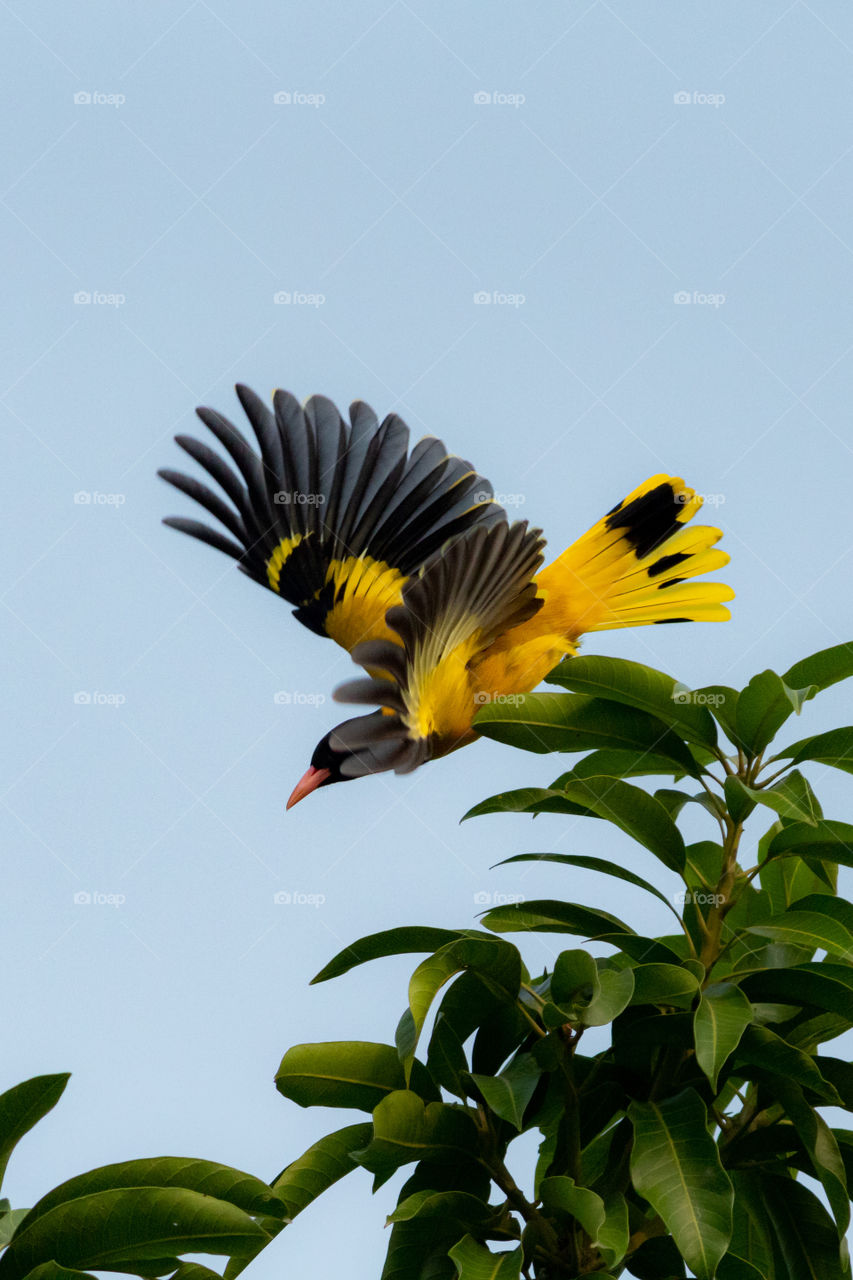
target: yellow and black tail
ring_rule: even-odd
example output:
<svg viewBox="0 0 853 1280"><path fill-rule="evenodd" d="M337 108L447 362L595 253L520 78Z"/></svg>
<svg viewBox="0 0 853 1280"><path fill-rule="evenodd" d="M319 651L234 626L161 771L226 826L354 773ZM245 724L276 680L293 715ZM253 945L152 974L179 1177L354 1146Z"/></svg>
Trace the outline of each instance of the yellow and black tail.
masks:
<svg viewBox="0 0 853 1280"><path fill-rule="evenodd" d="M723 602L733 599L733 590L723 583L692 580L726 566L730 556L714 546L723 534L715 527L688 524L700 509L703 500L679 478L658 474L638 487L540 574L537 584L546 596L546 612L558 608L564 633L576 637L586 632L658 623L729 620L730 614Z"/></svg>

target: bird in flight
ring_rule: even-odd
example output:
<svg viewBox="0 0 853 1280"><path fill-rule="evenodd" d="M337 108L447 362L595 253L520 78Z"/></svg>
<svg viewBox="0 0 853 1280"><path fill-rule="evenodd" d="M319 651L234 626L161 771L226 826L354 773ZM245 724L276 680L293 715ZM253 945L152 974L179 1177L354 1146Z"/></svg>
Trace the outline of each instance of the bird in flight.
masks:
<svg viewBox="0 0 853 1280"><path fill-rule="evenodd" d="M163 522L231 556L243 572L293 605L293 615L312 631L342 645L367 674L336 689L335 700L376 708L339 724L320 740L286 807L323 786L392 769L404 774L475 739L474 716L484 702L533 690L564 656L574 654L585 632L658 623L728 620L733 590L723 583L694 580L727 564L729 555L716 547L721 530L690 523L702 499L680 479L659 473L644 482L544 569L542 531L508 519L487 481L434 437L423 438L409 451L409 429L395 413L380 422L365 402L353 402L347 424L331 400L316 394L302 405L290 392L276 391L270 408L248 388L238 384L236 392L257 439L257 450L227 418L206 407L196 413L231 460L190 436L176 436L177 443L218 484L222 496L194 477L166 468L157 473L216 519L222 529L186 517L169 517Z"/></svg>

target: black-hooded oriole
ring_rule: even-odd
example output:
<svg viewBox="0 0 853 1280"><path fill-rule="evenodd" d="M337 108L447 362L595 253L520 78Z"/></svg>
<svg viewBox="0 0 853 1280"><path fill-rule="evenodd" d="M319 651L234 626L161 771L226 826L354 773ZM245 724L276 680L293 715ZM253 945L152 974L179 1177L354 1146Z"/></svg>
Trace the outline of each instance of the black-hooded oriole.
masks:
<svg viewBox="0 0 853 1280"><path fill-rule="evenodd" d="M722 583L694 580L725 565L730 557L716 546L721 530L690 523L702 501L681 479L658 473L637 488L543 570L544 537L524 521L510 524L488 482L435 438L426 437L409 450L409 429L395 413L381 423L366 403L353 402L347 424L329 399L313 395L303 406L288 392L276 391L271 410L246 386L236 390L259 444L257 452L231 422L210 408L196 411L234 463L189 436L177 436L177 443L213 478L228 501L195 478L166 468L158 474L202 506L227 532L189 518L171 517L164 522L232 556L244 572L294 606L293 615L313 631L340 643L369 674L336 690L335 699L378 708L335 727L317 745L309 767L289 798L288 808L318 787L387 770L403 773L474 740L473 717L484 701L533 690L564 656L574 654L584 632L657 623L727 620L733 591Z"/></svg>

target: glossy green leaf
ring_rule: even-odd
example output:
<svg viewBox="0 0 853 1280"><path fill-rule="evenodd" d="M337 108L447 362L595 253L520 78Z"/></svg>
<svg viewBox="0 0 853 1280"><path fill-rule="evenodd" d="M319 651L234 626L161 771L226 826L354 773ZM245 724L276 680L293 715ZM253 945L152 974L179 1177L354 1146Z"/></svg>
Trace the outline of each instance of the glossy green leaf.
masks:
<svg viewBox="0 0 853 1280"><path fill-rule="evenodd" d="M813 826L806 823L793 823L782 827L771 839L768 850L768 857L773 858L792 855L813 860L825 860L848 866L853 866L853 825L833 820L820 820Z"/></svg>
<svg viewBox="0 0 853 1280"><path fill-rule="evenodd" d="M0 1095L0 1184L3 1180L10 1155L21 1138L46 1114L52 1109L62 1094L70 1077L69 1073L37 1076L14 1086Z"/></svg>
<svg viewBox="0 0 853 1280"><path fill-rule="evenodd" d="M853 969L826 961L818 963L808 963L786 968L766 969L747 974L739 984L753 1002L764 1001L811 1006L827 1012L838 1013L853 1020Z"/></svg>
<svg viewBox="0 0 853 1280"><path fill-rule="evenodd" d="M841 899L815 894L802 899L782 914L777 914L748 926L745 932L804 947L811 952L821 948L831 955L853 964L853 905Z"/></svg>
<svg viewBox="0 0 853 1280"><path fill-rule="evenodd" d="M466 1229L470 1226L483 1224L495 1216L495 1208L473 1195L458 1190L440 1191L425 1189L406 1197L386 1219L388 1224L419 1219L455 1219Z"/></svg>
<svg viewBox="0 0 853 1280"><path fill-rule="evenodd" d="M452 1247L448 1252L457 1269L458 1280L521 1280L522 1250L518 1248L511 1251L494 1254L467 1234L464 1239Z"/></svg>
<svg viewBox="0 0 853 1280"><path fill-rule="evenodd" d="M601 698L551 693L534 693L524 695L514 702L494 702L485 705L475 718L474 726L478 733L504 743L536 753L553 752L581 752L604 749L625 749L667 757L683 772L697 776L701 771L681 738L659 719L641 710Z"/></svg>
<svg viewBox="0 0 853 1280"><path fill-rule="evenodd" d="M294 1046L285 1054L276 1077L276 1088L286 1097L304 1107L320 1105L324 1106L354 1108L370 1112L389 1094L406 1087L405 1073L396 1050L392 1046L367 1042L331 1042ZM437 1093L420 1064L415 1064L417 1069L412 1077L412 1087L427 1097L436 1097Z"/></svg>
<svg viewBox="0 0 853 1280"><path fill-rule="evenodd" d="M372 1137L372 1123L366 1122L348 1126L322 1137L285 1168L272 1184L273 1191L285 1202L288 1218L292 1219L323 1192L356 1167L351 1153L364 1147Z"/></svg>
<svg viewBox="0 0 853 1280"><path fill-rule="evenodd" d="M598 976L599 989L582 1014L580 1020L585 1027L608 1025L631 1003L634 992L634 977L636 970L629 968L621 970L613 969L601 969Z"/></svg>
<svg viewBox="0 0 853 1280"><path fill-rule="evenodd" d="M677 729L683 738L710 748L716 746L716 732L713 720L706 706L697 695L666 674L633 661L593 655L566 658L547 678L547 682L557 684L581 694L589 694L616 701L646 712Z"/></svg>
<svg viewBox="0 0 853 1280"><path fill-rule="evenodd" d="M470 933L431 927L411 926L387 930L364 937L351 944L339 953L311 980L313 985L341 975L355 967L373 959L395 955L435 951L440 947Z"/></svg>
<svg viewBox="0 0 853 1280"><path fill-rule="evenodd" d="M552 785L558 791L570 781L591 776L625 777L662 775L676 777L686 776L687 772L671 759L645 751L613 748L596 750L583 757L568 771L562 774ZM690 776L695 776L695 771L690 770Z"/></svg>
<svg viewBox="0 0 853 1280"><path fill-rule="evenodd" d="M681 1007L689 1007L699 990L699 982L695 974L685 967L668 964L649 963L639 965L633 969L634 981L634 989L631 1004L642 1004L675 1005Z"/></svg>
<svg viewBox="0 0 853 1280"><path fill-rule="evenodd" d="M140 1187L102 1191L58 1203L19 1232L0 1262L1 1280L21 1280L38 1264L52 1259L71 1269L135 1269L134 1263L167 1258L187 1252L239 1255L256 1252L258 1245L270 1236L239 1207L184 1188Z"/></svg>
<svg viewBox="0 0 853 1280"><path fill-rule="evenodd" d="M737 747L742 747L743 743L739 739L737 727L737 710L740 693L731 687L719 685L710 685L696 691L696 695L702 697L712 716L721 727L728 738Z"/></svg>
<svg viewBox="0 0 853 1280"><path fill-rule="evenodd" d="M483 915L482 923L494 932L563 932L592 938L605 934L629 934L633 932L628 925L609 913L573 904L550 900L533 900L522 903L511 903L494 908Z"/></svg>
<svg viewBox="0 0 853 1280"><path fill-rule="evenodd" d="M853 642L847 642L820 651L794 664L783 676L783 680L792 688L803 688L814 684L819 691L853 675Z"/></svg>
<svg viewBox="0 0 853 1280"><path fill-rule="evenodd" d="M427 1068L434 1081L440 1086L462 1099L466 1097L462 1079L463 1073L468 1072L468 1064L461 1039L444 1012L439 1012L436 1018L429 1044L427 1059Z"/></svg>
<svg viewBox="0 0 853 1280"><path fill-rule="evenodd" d="M40 1264L28 1273L24 1280L94 1280L90 1273L64 1267L52 1260L51 1260Z"/></svg>
<svg viewBox="0 0 853 1280"><path fill-rule="evenodd" d="M520 1054L497 1076L488 1076L473 1072L471 1078L479 1090L491 1111L521 1132L523 1125L523 1115L541 1078L541 1070L531 1054Z"/></svg>
<svg viewBox="0 0 853 1280"><path fill-rule="evenodd" d="M17 1229L28 1215L29 1209L24 1208L15 1210L5 1209L0 1215L0 1249L8 1244Z"/></svg>
<svg viewBox="0 0 853 1280"><path fill-rule="evenodd" d="M536 862L553 863L597 871L619 879L645 890L654 896L677 916L670 899L646 880L622 866L601 858L578 855L572 855L556 853L527 853L515 855L503 860L496 865L500 866L520 862Z"/></svg>
<svg viewBox="0 0 853 1280"><path fill-rule="evenodd" d="M635 1138L631 1156L631 1173L634 1186L663 1219L674 1238L680 1252L699 1280L712 1280L718 1263L727 1250L731 1234L733 1192L731 1184L720 1163L718 1149L707 1129L707 1113L699 1095L690 1087L676 1095L657 1102L632 1102L628 1113L634 1127Z"/></svg>
<svg viewBox="0 0 853 1280"><path fill-rule="evenodd" d="M845 726L823 733L802 739L777 752L773 759L789 759L793 765L806 762L814 762L832 766L849 773L853 773L853 726Z"/></svg>
<svg viewBox="0 0 853 1280"><path fill-rule="evenodd" d="M562 790L529 787L499 793L490 797L474 806L463 815L463 820L496 813L554 813L572 816L592 816L587 808L571 802L567 800Z"/></svg>
<svg viewBox="0 0 853 1280"><path fill-rule="evenodd" d="M360 1164L374 1173L384 1174L405 1164L426 1159L437 1159L445 1162L472 1158L477 1153L477 1131L471 1115L459 1108L439 1102L426 1103L410 1090L398 1090L384 1098L375 1109L373 1115L373 1137L366 1147L355 1154Z"/></svg>
<svg viewBox="0 0 853 1280"><path fill-rule="evenodd" d="M576 1219L593 1242L597 1241L605 1220L605 1203L598 1194L585 1187L577 1186L572 1178L567 1176L554 1176L545 1178L540 1185L539 1193L544 1209L550 1214L556 1211Z"/></svg>
<svg viewBox="0 0 853 1280"><path fill-rule="evenodd" d="M419 1037L435 995L450 978L465 970L472 970L494 994L513 1002L517 999L522 977L521 955L513 945L496 938L486 935L479 938L453 940L425 959L415 970L409 984L409 1006L412 1016L413 1034L402 1058L407 1069L412 1061Z"/></svg>
<svg viewBox="0 0 853 1280"><path fill-rule="evenodd" d="M252 1175L215 1162L198 1159L175 1157L153 1157L114 1163L98 1167L59 1184L37 1202L30 1211L25 1223L27 1229L38 1219L60 1204L102 1191L133 1187L183 1188L232 1204L250 1214L282 1217L286 1209L280 1197L263 1181Z"/></svg>
<svg viewBox="0 0 853 1280"><path fill-rule="evenodd" d="M850 1211L845 1170L836 1140L829 1127L816 1110L806 1102L801 1088L797 1083L786 1078L780 1078L775 1091L788 1116L793 1123L811 1159L815 1176L820 1180L836 1221L840 1238L844 1236L850 1223Z"/></svg>
<svg viewBox="0 0 853 1280"><path fill-rule="evenodd" d="M720 1071L727 1060L739 1043L744 1032L752 1021L753 1013L751 1003L739 988L731 983L721 982L706 986L694 1015L693 1027L697 1063L706 1076L715 1092Z"/></svg>
<svg viewBox="0 0 853 1280"><path fill-rule="evenodd" d="M764 788L749 787L733 778L726 779L727 799L729 794L729 784L738 782L741 789L750 800L773 810L786 820L792 822L805 823L812 827L817 826L817 818L808 801L803 799L802 784L805 780L796 770L771 786Z"/></svg>
<svg viewBox="0 0 853 1280"><path fill-rule="evenodd" d="M816 686L791 687L770 669L753 677L739 696L737 708L736 723L738 737L751 755L759 755L773 739L781 726L794 712L799 712L803 703L817 691Z"/></svg>

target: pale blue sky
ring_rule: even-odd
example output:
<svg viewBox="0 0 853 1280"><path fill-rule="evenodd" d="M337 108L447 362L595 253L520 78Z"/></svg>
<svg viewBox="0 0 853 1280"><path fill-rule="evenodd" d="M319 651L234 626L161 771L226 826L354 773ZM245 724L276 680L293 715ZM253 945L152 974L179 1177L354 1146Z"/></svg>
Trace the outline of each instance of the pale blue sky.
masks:
<svg viewBox="0 0 853 1280"><path fill-rule="evenodd" d="M604 852L667 885L637 848L594 825L552 817L457 820L477 800L507 786L551 781L562 764L483 742L406 778L383 777L317 793L285 817L284 803L319 737L343 716L328 696L354 669L345 654L298 627L285 606L238 574L226 559L158 524L191 505L154 478L155 467L183 464L171 435L194 430L197 402L239 414L232 383L365 400L467 456L547 534L555 553L650 473L668 469L713 498L738 594L732 623L603 634L586 647L658 665L690 684L733 683L852 636L853 124L853 9L842 0L637 6L625 0L546 0L535 5L406 0L290 6L222 0L152 0L144 5L13 3L0 10L4 50L3 361L6 720L4 751L6 1047L2 1088L36 1072L74 1071L65 1099L13 1158L9 1194L25 1205L66 1176L111 1160L162 1153L210 1156L268 1177L349 1113L303 1112L278 1097L271 1081L283 1051L297 1041L345 1038L391 1040L413 962L387 960L314 990L306 982L338 948L362 934L404 923L470 925L478 892L577 897L666 932L666 911L584 872L488 866L523 849ZM291 1226L255 1265L254 1274L378 1276L397 1179L370 1202L368 1177L358 1171ZM850 720L851 693L843 688L808 706L793 736ZM849 816L850 782L813 771L830 815ZM558 939L523 944L531 968L550 960ZM322 906L274 904L276 891L325 896ZM77 893L123 895L121 905L75 904ZM475 305L478 291L516 299ZM312 299L276 305L277 291Z"/></svg>

